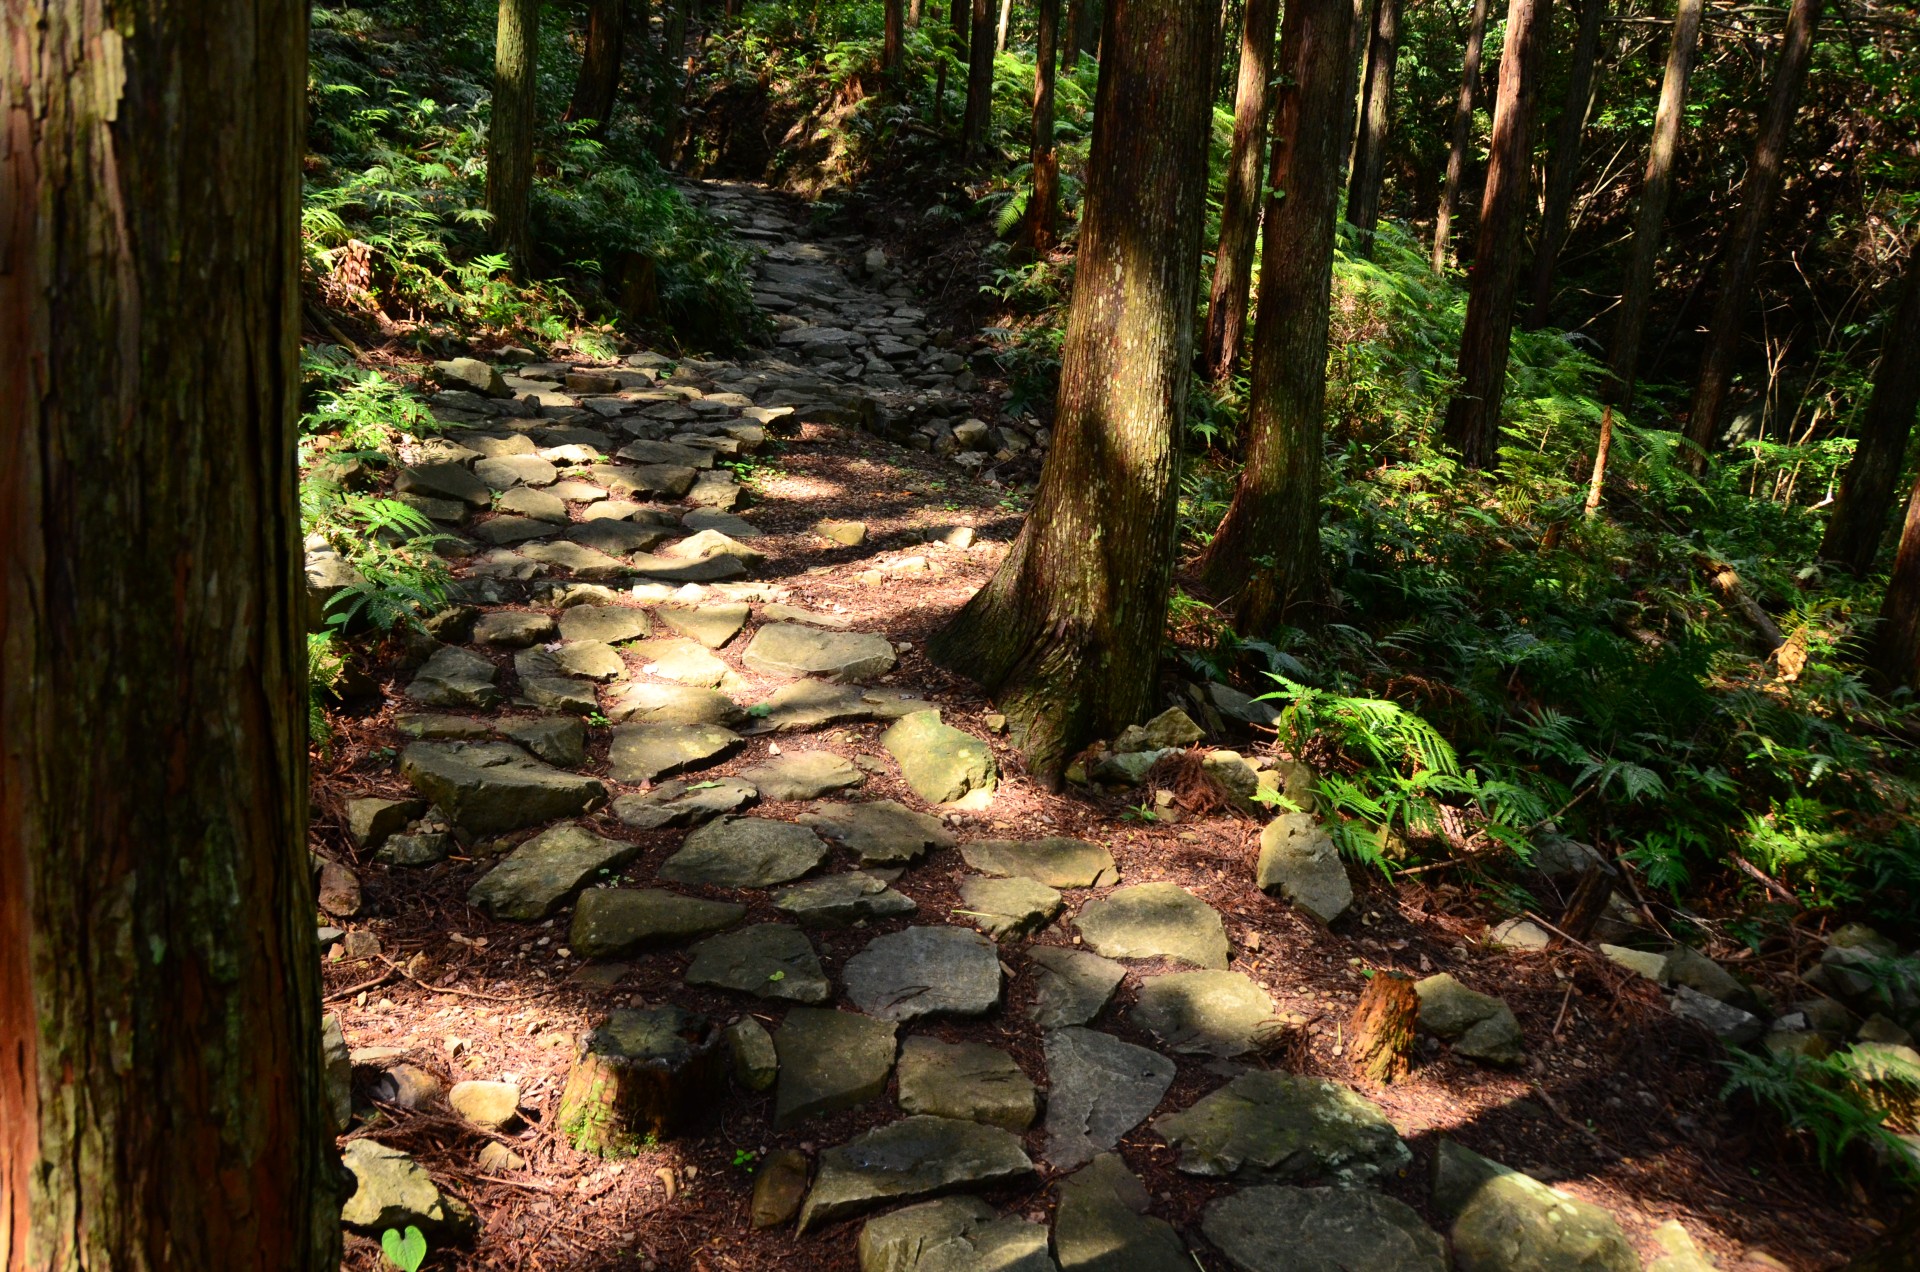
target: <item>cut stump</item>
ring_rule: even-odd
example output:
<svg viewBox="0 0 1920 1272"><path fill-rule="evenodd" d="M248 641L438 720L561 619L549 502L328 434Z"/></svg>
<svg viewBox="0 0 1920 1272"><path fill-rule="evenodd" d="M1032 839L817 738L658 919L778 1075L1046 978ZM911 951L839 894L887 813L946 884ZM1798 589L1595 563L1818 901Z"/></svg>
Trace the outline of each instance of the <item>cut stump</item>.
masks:
<svg viewBox="0 0 1920 1272"><path fill-rule="evenodd" d="M724 1030L709 1018L673 1007L614 1011L603 1025L589 1033L576 1057L560 1102L558 1125L575 1149L604 1157L629 1156L645 1145L674 1137L704 1120L718 1107L726 1089L727 1054L723 1046Z"/></svg>
<svg viewBox="0 0 1920 1272"><path fill-rule="evenodd" d="M1347 1028L1352 1039L1350 1053L1355 1064L1368 1079L1383 1086L1407 1076L1420 1004L1409 976L1382 972L1371 977Z"/></svg>

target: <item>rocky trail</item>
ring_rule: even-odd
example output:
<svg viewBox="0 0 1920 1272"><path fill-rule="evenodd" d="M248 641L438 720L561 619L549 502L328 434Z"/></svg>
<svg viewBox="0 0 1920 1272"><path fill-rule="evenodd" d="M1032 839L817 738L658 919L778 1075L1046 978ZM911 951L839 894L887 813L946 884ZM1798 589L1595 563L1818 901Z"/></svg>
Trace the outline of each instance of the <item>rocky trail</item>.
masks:
<svg viewBox="0 0 1920 1272"><path fill-rule="evenodd" d="M762 355L723 363L638 353L613 366L471 358L438 365L440 436L405 457L391 490L454 536L460 604L366 686L376 705L349 721L315 787L332 1093L351 1171L349 1267L379 1268L382 1231L419 1225L435 1268L1013 1270L1660 1268L1828 1267L1867 1234L1712 1099L1724 1079L1711 1033L1763 1027L1759 1006L1717 965L1622 966L1524 923L1491 936L1453 887L1350 875L1310 812L1273 816L1262 787L1312 807L1311 771L1273 753L1269 713L1229 686L1197 684L1050 794L1025 779L979 692L925 661L925 637L990 574L1020 524L1006 486L1037 471L1046 431L1003 415L974 349L938 333L882 252L812 232L794 205L757 187L714 182L689 189L759 249L757 296L778 330ZM1415 980L1421 1033L1413 1075L1388 1087L1366 1082L1346 1053L1352 1012L1373 976ZM345 581L338 560L316 551L307 567L317 605ZM1585 863L1539 863L1562 887Z"/></svg>

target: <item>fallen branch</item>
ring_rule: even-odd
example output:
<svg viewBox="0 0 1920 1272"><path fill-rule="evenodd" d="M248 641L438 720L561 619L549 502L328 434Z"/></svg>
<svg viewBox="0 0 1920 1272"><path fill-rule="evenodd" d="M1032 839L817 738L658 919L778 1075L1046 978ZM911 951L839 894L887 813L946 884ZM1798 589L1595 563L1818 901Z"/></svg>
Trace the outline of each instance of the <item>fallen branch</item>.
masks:
<svg viewBox="0 0 1920 1272"><path fill-rule="evenodd" d="M1696 561L1724 602L1730 606L1754 628L1766 644L1766 652L1771 654L1786 642L1786 637L1763 608L1745 592L1737 572L1730 566L1703 555L1696 555Z"/></svg>

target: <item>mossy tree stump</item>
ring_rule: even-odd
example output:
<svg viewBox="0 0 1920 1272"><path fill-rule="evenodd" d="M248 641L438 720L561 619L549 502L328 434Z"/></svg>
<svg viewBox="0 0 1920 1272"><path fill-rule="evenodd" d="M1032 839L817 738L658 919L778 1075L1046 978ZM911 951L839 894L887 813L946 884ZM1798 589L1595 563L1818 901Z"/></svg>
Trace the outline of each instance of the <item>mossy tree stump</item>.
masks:
<svg viewBox="0 0 1920 1272"><path fill-rule="evenodd" d="M616 1011L582 1043L561 1098L558 1121L561 1131L577 1150L607 1157L631 1155L648 1143L671 1138L711 1115L725 1091L726 1065L722 1028L706 1017L672 1007L656 1009Z"/></svg>
<svg viewBox="0 0 1920 1272"><path fill-rule="evenodd" d="M1372 976L1348 1026L1351 1039L1350 1054L1355 1064L1369 1080L1384 1086L1405 1077L1410 1068L1410 1057L1420 1005L1410 977L1384 972Z"/></svg>

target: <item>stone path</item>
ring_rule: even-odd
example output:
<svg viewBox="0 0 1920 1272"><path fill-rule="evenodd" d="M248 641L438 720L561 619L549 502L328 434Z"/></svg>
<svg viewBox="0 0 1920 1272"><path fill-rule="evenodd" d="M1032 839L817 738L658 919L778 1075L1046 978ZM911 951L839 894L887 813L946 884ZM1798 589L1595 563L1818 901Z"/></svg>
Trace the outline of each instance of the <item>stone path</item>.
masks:
<svg viewBox="0 0 1920 1272"><path fill-rule="evenodd" d="M1280 1023L1266 991L1229 965L1222 915L1185 887L1159 879L1125 880L1106 846L1058 836L1019 840L956 835L953 810L990 807L998 779L989 740L954 726L900 677L894 636L797 604L767 566L759 515L730 467L809 424L861 428L983 473L1046 446L1045 432L971 419L967 360L930 342L924 315L881 258L802 241L787 205L748 187L710 184L699 195L746 239L764 244L755 294L779 327L770 355L736 363L631 355L621 365L441 363L432 410L448 428L397 472L395 494L452 534L464 607L445 619L402 692L400 772L418 798L352 800L345 813L357 847L401 868L458 855L489 860L466 901L544 944L564 937L581 983L617 988L634 965L673 966L669 998L727 1003L729 1072L742 1093L772 1090L774 1129L788 1132L857 1109L865 1127L844 1141L769 1155L755 1189L752 1224L815 1229L856 1217L862 1269L1190 1268L1185 1244L1114 1149L1150 1134L1180 1171L1236 1183L1209 1208L1201 1231L1232 1268L1440 1268L1443 1243L1408 1209L1367 1189L1411 1159L1381 1110L1337 1084L1228 1063L1269 1046ZM359 1139L351 1222L374 1231L407 1215L451 1233L456 1206L409 1164ZM1300 814L1258 869L1314 916L1330 921L1352 898L1338 862ZM1503 1063L1515 1058L1511 1012L1450 985L1425 995L1423 1010ZM981 1201L1045 1176L1060 1199L1054 1230ZM1140 729L1118 768L1132 770L1199 734L1182 715ZM914 901L917 875L960 874L958 904L936 911ZM1280 777L1219 751L1231 787L1249 796ZM1227 1065L1201 1095L1167 1100L1180 1066ZM822 549L865 540L857 521L818 525ZM1108 1004L1129 974L1138 992L1124 1014ZM491 1143L491 1170L510 1171L516 1155ZM1512 1187L1513 1206L1557 1204ZM338 581L321 556L309 574ZM964 1042L954 1029L994 1022Z"/></svg>

